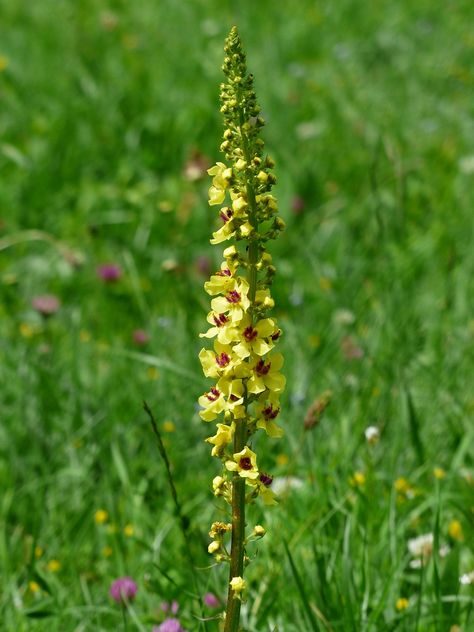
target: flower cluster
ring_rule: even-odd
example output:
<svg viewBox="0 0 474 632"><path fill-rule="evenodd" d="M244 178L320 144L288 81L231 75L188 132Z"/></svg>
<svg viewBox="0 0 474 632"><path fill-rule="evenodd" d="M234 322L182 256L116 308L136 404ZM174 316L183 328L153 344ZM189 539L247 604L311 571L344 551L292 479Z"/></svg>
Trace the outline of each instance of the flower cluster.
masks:
<svg viewBox="0 0 474 632"><path fill-rule="evenodd" d="M262 429L269 437L278 438L283 432L278 423L280 411L279 396L285 385L285 378L280 372L283 362L282 355L274 350L281 335L276 319L267 314L274 305L269 289L275 272L271 255L264 249L267 241L276 237L285 225L277 213L277 203L270 191L276 180L271 171L274 162L263 154L263 142L258 134L263 124L255 96L252 76L247 74L245 58L235 27L226 41L223 70L228 80L221 85L221 98L225 129L221 146L226 162L219 162L207 171L212 177L212 185L209 190L209 204L219 206L218 219L222 225L213 233L211 244L229 242L223 252L223 263L205 284L205 291L212 297L207 320L211 327L200 336L214 341L211 349L202 349L199 356L205 376L214 379L214 384L199 399L201 418L207 422L217 421L216 432L206 440L212 445L211 454L222 461L222 474L213 480L214 494L232 502L232 484L242 478L247 489L246 503L260 496L266 505L276 503L270 487L272 478L259 470L256 453L249 446L253 433ZM227 528L208 548L219 560L226 559L222 538ZM243 583L233 582L234 594L241 594Z"/></svg>

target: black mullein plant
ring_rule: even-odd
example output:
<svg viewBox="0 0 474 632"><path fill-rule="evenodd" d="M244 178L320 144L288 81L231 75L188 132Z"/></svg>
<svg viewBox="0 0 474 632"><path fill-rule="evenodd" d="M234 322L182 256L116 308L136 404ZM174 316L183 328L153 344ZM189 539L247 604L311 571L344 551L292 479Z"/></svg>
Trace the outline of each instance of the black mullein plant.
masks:
<svg viewBox="0 0 474 632"><path fill-rule="evenodd" d="M246 531L245 508L259 497L268 505L277 503L271 488L272 478L259 470L256 453L251 449L253 435L261 429L271 438L279 438L283 432L276 422L280 412L279 396L285 385L285 377L279 372L283 363L282 355L274 351L281 334L277 321L267 313L275 305L269 290L275 271L271 256L266 250L266 242L277 237L285 224L278 216L276 200L270 192L276 178L272 173L273 161L263 154L264 143L259 135L263 124L253 87L253 76L247 73L245 56L237 30L234 26L226 40L223 70L227 81L221 85L221 107L225 128L221 150L227 162L219 162L208 171L213 178L209 193L209 204L218 206L222 226L212 234L211 244L230 243L223 252L224 260L220 268L203 287L213 298L207 319L211 326L202 336L214 340L213 349L202 349L199 355L205 376L215 380L215 384L199 398L201 418L207 422L217 421L217 432L206 440L212 445L212 455L222 461L222 473L213 480L213 493L231 505L232 523L216 522L211 526L209 551L218 562L229 562L230 570L224 632L238 632L241 603L245 596L244 567L247 541L264 536L266 530L258 524L250 532Z"/></svg>

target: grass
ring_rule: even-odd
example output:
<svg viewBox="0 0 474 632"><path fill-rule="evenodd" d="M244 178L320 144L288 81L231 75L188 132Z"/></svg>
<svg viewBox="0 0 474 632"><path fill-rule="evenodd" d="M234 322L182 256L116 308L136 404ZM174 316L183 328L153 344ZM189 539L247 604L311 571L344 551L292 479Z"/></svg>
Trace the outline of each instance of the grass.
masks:
<svg viewBox="0 0 474 632"><path fill-rule="evenodd" d="M193 150L217 161L221 126L217 103L223 40L231 23L239 26L267 122L265 137L277 164L277 193L288 230L272 251L279 270L273 293L284 335L280 348L286 357L285 440L259 446L263 468L279 477L295 476L303 484L282 496L279 508L255 516L269 529L247 571L251 595L242 620L248 632L316 630L426 632L473 628L473 586L460 586L459 575L474 570L472 345L473 339L473 68L472 2L454 1L441 12L431 2L315 3L306 0L283 7L270 2L112 2L106 7L97 0L27 3L4 0L0 8L1 185L0 190L0 407L0 618L6 631L92 631L122 629L122 611L107 597L111 580L128 573L140 584L128 629L149 630L162 619L159 602L178 599L184 628L197 631L199 610L164 467L141 402L149 402L165 442L183 512L189 518L200 591L225 595L225 571L206 567L209 522L222 515L209 490L215 467L203 439L211 433L197 417L195 401L205 387L197 358L208 303L196 259L211 256L211 269L219 263L207 240L215 221L207 202L207 179L191 181L182 174ZM411 569L407 540L431 532L437 545L451 547L446 557L435 552L423 569ZM316 428L304 431L303 420L311 403L329 388L333 399ZM63 305L46 321L31 308L33 296L55 293ZM95 275L98 264L119 263L124 274L116 284L105 284ZM132 332L138 328L147 330L151 340L144 348L133 345ZM376 446L366 444L364 428L378 425L382 437ZM105 525L93 520L99 508L109 512ZM296 195L305 201L300 214L291 210ZM400 597L409 599L408 609L396 610ZM440 480L432 474L436 466L446 473ZM61 562L53 573L50 560Z"/></svg>

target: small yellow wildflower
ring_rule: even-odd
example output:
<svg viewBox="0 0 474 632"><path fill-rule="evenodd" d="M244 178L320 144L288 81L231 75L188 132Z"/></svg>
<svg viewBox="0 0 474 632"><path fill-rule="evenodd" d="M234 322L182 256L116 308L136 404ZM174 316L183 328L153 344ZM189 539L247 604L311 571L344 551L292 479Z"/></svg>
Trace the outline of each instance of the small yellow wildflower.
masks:
<svg viewBox="0 0 474 632"><path fill-rule="evenodd" d="M406 598L402 597L398 599L397 600L395 606L398 611L402 611L407 609L409 606L409 600Z"/></svg>
<svg viewBox="0 0 474 632"><path fill-rule="evenodd" d="M160 374L157 368L155 367L148 367L147 370L147 378L154 381L159 379L160 375Z"/></svg>
<svg viewBox="0 0 474 632"><path fill-rule="evenodd" d="M451 538L460 542L464 540L464 535L461 523L457 520L452 520L449 525L448 529L448 533Z"/></svg>
<svg viewBox="0 0 474 632"><path fill-rule="evenodd" d="M443 479L446 475L446 473L444 469L440 467L435 467L433 471L433 474L435 478L439 480Z"/></svg>
<svg viewBox="0 0 474 632"><path fill-rule="evenodd" d="M107 558L108 557L112 556L113 552L113 551L112 547L108 546L104 546L102 550L102 555Z"/></svg>
<svg viewBox="0 0 474 632"><path fill-rule="evenodd" d="M85 330L80 330L79 334L79 338L81 342L86 343L90 341L91 339L91 335L89 331Z"/></svg>
<svg viewBox="0 0 474 632"><path fill-rule="evenodd" d="M212 554L216 552L220 549L220 545L221 546L219 542L214 540L208 546L208 551L211 555Z"/></svg>
<svg viewBox="0 0 474 632"><path fill-rule="evenodd" d="M219 423L217 425L217 433L213 436L206 439L207 442L214 445L211 452L212 456L218 456L223 453L226 446L232 442L235 428L235 424L228 425Z"/></svg>
<svg viewBox="0 0 474 632"><path fill-rule="evenodd" d="M311 348L316 349L320 347L321 343L321 338L318 334L313 334L308 337L308 342Z"/></svg>
<svg viewBox="0 0 474 632"><path fill-rule="evenodd" d="M1 72L5 71L8 66L8 59L6 56L2 55L0 55L0 72Z"/></svg>
<svg viewBox="0 0 474 632"><path fill-rule="evenodd" d="M265 535L266 531L264 527L260 525L256 525L253 530L254 535L258 537L262 537Z"/></svg>
<svg viewBox="0 0 474 632"><path fill-rule="evenodd" d="M289 461L289 456L283 453L279 453L276 458L276 462L278 466L285 466Z"/></svg>
<svg viewBox="0 0 474 632"><path fill-rule="evenodd" d="M127 524L124 528L124 535L127 537L132 537L134 534L134 529L132 525L131 524Z"/></svg>
<svg viewBox="0 0 474 632"><path fill-rule="evenodd" d="M403 494L407 495L411 490L412 492L412 488L410 484L407 480L406 478L402 477L395 479L394 486L396 491L402 494Z"/></svg>
<svg viewBox="0 0 474 632"><path fill-rule="evenodd" d="M327 277L320 277L319 280L320 289L326 292L332 289L332 280Z"/></svg>
<svg viewBox="0 0 474 632"><path fill-rule="evenodd" d="M95 512L94 517L96 524L103 524L107 522L109 517L107 511L103 509L100 509Z"/></svg>
<svg viewBox="0 0 474 632"><path fill-rule="evenodd" d="M351 477L350 481L353 486L359 487L364 485L366 481L366 477L364 473L360 471L356 471L352 477Z"/></svg>
<svg viewBox="0 0 474 632"><path fill-rule="evenodd" d="M35 331L35 330L32 326L27 323L21 323L19 327L20 335L25 338L30 338L34 335Z"/></svg>
<svg viewBox="0 0 474 632"><path fill-rule="evenodd" d="M171 420L167 420L165 421L164 421L162 426L164 432L171 433L175 431L176 429L175 425Z"/></svg>
<svg viewBox="0 0 474 632"><path fill-rule="evenodd" d="M40 591L40 587L38 583L35 581L31 581L28 583L28 587L30 591L30 592L34 594L39 592Z"/></svg>
<svg viewBox="0 0 474 632"><path fill-rule="evenodd" d="M34 555L35 553L35 558L37 559L41 558L44 552L44 550L41 546L37 545L35 548Z"/></svg>
<svg viewBox="0 0 474 632"><path fill-rule="evenodd" d="M55 559L51 559L47 564L47 570L54 573L59 571L61 567L61 563L57 560Z"/></svg>

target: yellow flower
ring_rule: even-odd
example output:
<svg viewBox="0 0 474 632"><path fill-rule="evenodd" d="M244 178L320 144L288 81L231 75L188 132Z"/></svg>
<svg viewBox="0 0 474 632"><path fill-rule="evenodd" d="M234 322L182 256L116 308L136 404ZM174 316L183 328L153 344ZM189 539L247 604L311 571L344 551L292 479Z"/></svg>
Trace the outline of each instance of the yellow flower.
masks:
<svg viewBox="0 0 474 632"><path fill-rule="evenodd" d="M89 331L85 330L80 330L79 335L79 337L80 341L86 343L90 341L91 339L91 335Z"/></svg>
<svg viewBox="0 0 474 632"><path fill-rule="evenodd" d="M215 352L207 349L202 349L199 354L199 357L203 370L205 377L217 378L223 376L229 376L233 371L236 364L236 359L231 346L229 345L224 345L217 340L214 344ZM242 374L238 377L245 377Z"/></svg>
<svg viewBox="0 0 474 632"><path fill-rule="evenodd" d="M34 555L35 553L35 558L37 559L41 558L44 552L44 550L41 546L37 545L35 548Z"/></svg>
<svg viewBox="0 0 474 632"><path fill-rule="evenodd" d="M232 442L235 428L234 424L228 425L219 423L217 426L217 433L213 436L206 439L207 442L214 445L211 452L212 456L218 456L222 453L226 446Z"/></svg>
<svg viewBox="0 0 474 632"><path fill-rule="evenodd" d="M131 524L127 524L124 528L123 532L126 537L132 537L134 534L134 528Z"/></svg>
<svg viewBox="0 0 474 632"><path fill-rule="evenodd" d="M452 520L449 525L448 529L448 533L451 538L460 542L464 540L464 535L461 523L457 520Z"/></svg>
<svg viewBox="0 0 474 632"><path fill-rule="evenodd" d="M8 59L6 56L2 55L0 55L0 72L1 72L5 71L8 66Z"/></svg>
<svg viewBox="0 0 474 632"><path fill-rule="evenodd" d="M164 432L171 433L175 431L176 429L175 424L170 420L165 420L162 425Z"/></svg>
<svg viewBox="0 0 474 632"><path fill-rule="evenodd" d="M94 517L96 524L103 524L107 522L108 518L108 513L106 510L100 509L95 512Z"/></svg>
<svg viewBox="0 0 474 632"><path fill-rule="evenodd" d="M352 485L358 487L358 486L362 486L365 484L366 478L364 473L360 471L356 471L352 477L351 477L350 481Z"/></svg>
<svg viewBox="0 0 474 632"><path fill-rule="evenodd" d="M240 342L233 347L235 352L242 360L253 354L260 356L267 354L273 348L273 344L271 337L275 330L275 321L269 318L263 319L253 325L249 316L245 316L240 324Z"/></svg>
<svg viewBox="0 0 474 632"><path fill-rule="evenodd" d="M283 365L283 356L279 352L265 359L258 357L252 366L252 372L250 378L247 383L247 392L257 394L262 392L266 389L273 392L279 392L284 389L286 382L286 378L278 372Z"/></svg>
<svg viewBox="0 0 474 632"><path fill-rule="evenodd" d="M409 606L409 601L407 598L401 597L396 602L395 606L398 611L402 611L407 609Z"/></svg>
<svg viewBox="0 0 474 632"><path fill-rule="evenodd" d="M228 292L223 296L214 297L211 302L211 310L220 314L229 314L232 323L236 323L241 321L250 304L248 297L249 285L245 279L238 277L235 289Z"/></svg>
<svg viewBox="0 0 474 632"><path fill-rule="evenodd" d="M199 398L198 402L202 409L199 413L200 417L205 421L211 421L217 417L222 412L226 409L226 402L222 392L217 387L213 387Z"/></svg>
<svg viewBox="0 0 474 632"><path fill-rule="evenodd" d="M47 570L54 573L59 571L61 567L61 563L57 560L53 559L48 562L47 566Z"/></svg>
<svg viewBox="0 0 474 632"><path fill-rule="evenodd" d="M209 205L215 205L222 204L225 198L225 191L229 184L229 182L232 176L232 168L227 168L224 163L219 162L208 170L208 174L214 176L212 185L209 190Z"/></svg>
<svg viewBox="0 0 474 632"><path fill-rule="evenodd" d="M104 557L108 557L112 556L113 552L113 551L112 547L108 546L104 546L102 550L102 554Z"/></svg>
<svg viewBox="0 0 474 632"><path fill-rule="evenodd" d="M208 551L211 555L212 554L216 552L220 549L220 545L221 546L219 542L214 540L208 546Z"/></svg>
<svg viewBox="0 0 474 632"><path fill-rule="evenodd" d="M160 375L160 374L157 368L155 367L148 367L147 370L147 375L148 379L153 380L153 381L159 379Z"/></svg>
<svg viewBox="0 0 474 632"><path fill-rule="evenodd" d="M282 454L278 454L276 458L276 462L278 466L283 466L287 464L289 460L289 458L287 454L281 453Z"/></svg>
<svg viewBox="0 0 474 632"><path fill-rule="evenodd" d="M204 286L205 291L212 296L222 293L226 293L236 288L236 280L233 275L235 271L236 265L234 264L229 265L226 261L221 264L221 269L209 278L211 279L205 283Z"/></svg>
<svg viewBox="0 0 474 632"><path fill-rule="evenodd" d="M234 594L235 597L236 595L239 599L240 598L240 594L246 589L246 582L242 577L238 576L239 577L233 577L231 581L230 580L230 585Z"/></svg>
<svg viewBox="0 0 474 632"><path fill-rule="evenodd" d="M35 334L35 330L32 326L27 323L21 323L19 328L20 334L22 337L26 338L30 338Z"/></svg>
<svg viewBox="0 0 474 632"><path fill-rule="evenodd" d="M31 581L28 583L28 587L31 593L32 592L34 594L39 592L40 591L40 587L38 583L35 581Z"/></svg>
<svg viewBox="0 0 474 632"><path fill-rule="evenodd" d="M255 525L253 530L253 534L257 537L263 537L266 533L266 531L264 527L260 525Z"/></svg>
<svg viewBox="0 0 474 632"><path fill-rule="evenodd" d="M229 344L237 339L238 339L238 332L228 316L224 313L218 313L211 311L207 317L207 321L213 326L206 332L200 335L200 337L211 338L217 336L217 340L222 344Z"/></svg>
<svg viewBox="0 0 474 632"><path fill-rule="evenodd" d="M244 449L237 453L233 453L233 461L229 460L225 462L226 468L231 471L235 471L243 478L253 479L254 480L258 478L259 474L256 459L256 454L246 445Z"/></svg>
<svg viewBox="0 0 474 632"><path fill-rule="evenodd" d="M433 476L439 480L443 479L446 475L446 473L444 469L440 467L435 467L433 471Z"/></svg>
<svg viewBox="0 0 474 632"><path fill-rule="evenodd" d="M265 430L266 434L273 438L280 438L284 433L282 428L277 425L274 421L280 412L279 402L277 396L274 395L268 398L265 392L261 397L256 407L256 418L257 420L256 427Z"/></svg>

